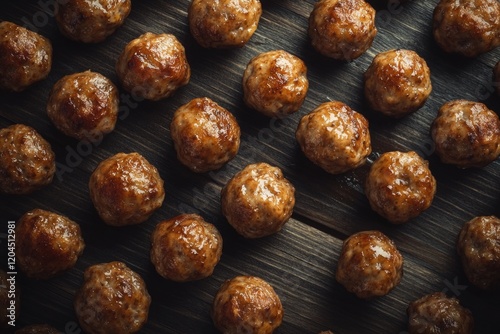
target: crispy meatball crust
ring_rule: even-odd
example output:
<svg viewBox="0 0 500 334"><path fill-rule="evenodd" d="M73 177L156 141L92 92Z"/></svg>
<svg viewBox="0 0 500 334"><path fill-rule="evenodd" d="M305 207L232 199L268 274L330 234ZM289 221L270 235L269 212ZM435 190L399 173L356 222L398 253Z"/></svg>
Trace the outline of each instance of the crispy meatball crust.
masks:
<svg viewBox="0 0 500 334"><path fill-rule="evenodd" d="M438 114L431 127L431 134L435 144L435 152L439 157L443 163L452 164L461 168L482 167L496 160L500 154L500 120L496 113L489 109L482 103L463 100L454 100L446 103L439 109Z"/></svg>
<svg viewBox="0 0 500 334"><path fill-rule="evenodd" d="M13 23L6 21L0 22L0 89L10 91L19 92L24 90L29 86L47 77L50 72L52 64L52 46L50 40L39 34Z"/></svg>
<svg viewBox="0 0 500 334"><path fill-rule="evenodd" d="M0 129L0 191L9 194L28 194L45 186L51 183L56 170L55 155L49 143L32 127L21 124L15 124L6 128Z"/></svg>
<svg viewBox="0 0 500 334"><path fill-rule="evenodd" d="M60 131L69 136L80 140L94 138L96 134L106 134L110 132L115 128L119 107L118 89L110 80L101 74L89 71L86 71L65 76L56 82L50 93L47 108L47 113L52 122Z"/></svg>
<svg viewBox="0 0 500 334"><path fill-rule="evenodd" d="M188 11L188 21L191 33L198 44L205 48L232 48L243 47L250 39L256 30L262 13L261 1L257 0L193 0L190 5Z"/></svg>
<svg viewBox="0 0 500 334"><path fill-rule="evenodd" d="M417 110L421 108L427 100L432 90L430 74L430 70L423 58L412 50L391 50L380 53L374 58L364 75L364 94L368 101L371 108L388 116L397 117L401 117Z"/></svg>
<svg viewBox="0 0 500 334"><path fill-rule="evenodd" d="M107 225L120 226L138 224L147 220L162 204L165 196L164 183L157 169L139 154L135 153L119 153L101 162L90 176L89 189L92 201L100 217Z"/></svg>
<svg viewBox="0 0 500 334"><path fill-rule="evenodd" d="M283 175L282 171L277 167L272 166L266 163L256 163L249 165L232 177L221 191L222 212L231 226L241 235L247 238L257 238L267 236L275 233L279 231L292 215L295 202L295 188Z"/></svg>
<svg viewBox="0 0 500 334"><path fill-rule="evenodd" d="M304 62L299 58L283 50L276 50L262 53L250 60L244 72L243 79L243 86L244 101L247 106L258 111L269 117L283 117L298 111L302 105L306 97L309 85L307 77L307 68Z"/></svg>
<svg viewBox="0 0 500 334"><path fill-rule="evenodd" d="M222 237L216 227L212 224L205 221L201 216L194 214L182 214L171 219L160 222L156 227L152 234L151 260L157 272L163 277L167 279L179 282L183 282L197 280L205 278L212 274L221 257L223 244Z"/></svg>
<svg viewBox="0 0 500 334"><path fill-rule="evenodd" d="M459 234L457 245L457 250L462 263L462 266L468 280L475 286L484 290L496 291L500 290L500 219L494 216L478 216L465 223Z"/></svg>
<svg viewBox="0 0 500 334"><path fill-rule="evenodd" d="M321 0L315 3L314 8L309 17L309 23L308 32L312 45L316 51L325 56L340 60L352 60L362 55L371 45L377 33L375 22L375 11L372 6L363 0Z"/></svg>
<svg viewBox="0 0 500 334"><path fill-rule="evenodd" d="M434 9L433 18L433 35L436 42L445 52L456 53L469 57L475 57L483 53L490 51L500 45L500 3L496 0L441 0Z"/></svg>
<svg viewBox="0 0 500 334"><path fill-rule="evenodd" d="M180 107L175 113L171 122L170 131L174 145L179 161L193 171L200 173L218 169L235 157L239 149L241 131L236 119L229 111L210 99L206 98L195 98L188 103Z"/></svg>
<svg viewBox="0 0 500 334"><path fill-rule="evenodd" d="M241 333L270 334L281 325L284 313L281 301L271 285L262 279L254 276L237 276L224 282L216 294L212 305L211 314L215 327L223 333Z"/></svg>
<svg viewBox="0 0 500 334"><path fill-rule="evenodd" d="M120 82L124 89L138 98L142 98L155 101L166 98L172 95L175 91L189 82L191 71L186 56L184 47L173 34L155 34L148 32L135 39L128 43L119 57L116 66L116 71Z"/></svg>
<svg viewBox="0 0 500 334"><path fill-rule="evenodd" d="M47 324L35 324L33 325L29 325L22 328L16 331L15 330L15 334L61 334L62 332L57 330L57 329Z"/></svg>
<svg viewBox="0 0 500 334"><path fill-rule="evenodd" d="M409 334L472 334L474 322L471 312L467 309L460 305L459 300L455 298L448 298L443 292L436 292L422 297L410 303L407 312L409 319L408 330Z"/></svg>
<svg viewBox="0 0 500 334"><path fill-rule="evenodd" d="M84 273L84 282L76 294L74 302L75 313L84 332L91 334L125 334L138 332L147 321L151 299L144 281L141 276L119 261L97 264L86 269Z"/></svg>
<svg viewBox="0 0 500 334"><path fill-rule="evenodd" d="M371 141L368 122L364 116L352 109L344 103L337 101L331 101L322 104L315 109L310 113L302 117L296 131L296 139L306 157L329 173L334 174L342 173L360 166L364 164L368 155L371 153Z"/></svg>
<svg viewBox="0 0 500 334"><path fill-rule="evenodd" d="M34 209L24 214L17 223L16 230L16 257L18 268L30 278L41 279L46 279L51 278L73 267L76 263L79 257L83 252L85 245L79 225L65 216L41 209Z"/></svg>
<svg viewBox="0 0 500 334"><path fill-rule="evenodd" d="M79 42L88 43L96 43L104 41L107 37L114 33L124 22L131 10L131 0L96 0L92 1L84 0L73 0L69 1L59 1L56 7L55 19L61 33L68 38Z"/></svg>
<svg viewBox="0 0 500 334"><path fill-rule="evenodd" d="M366 179L365 186L365 192L372 209L390 222L396 224L404 223L416 217L431 206L436 190L436 181L428 166L428 162L420 157L415 151L405 152L401 152L395 151L382 154L372 165Z"/></svg>
<svg viewBox="0 0 500 334"><path fill-rule="evenodd" d="M338 263L336 274L336 280L345 287L347 291L353 293L358 297L363 299L385 295L398 285L403 275L403 258L392 240L382 233L378 231L362 231L352 235L344 241Z"/></svg>

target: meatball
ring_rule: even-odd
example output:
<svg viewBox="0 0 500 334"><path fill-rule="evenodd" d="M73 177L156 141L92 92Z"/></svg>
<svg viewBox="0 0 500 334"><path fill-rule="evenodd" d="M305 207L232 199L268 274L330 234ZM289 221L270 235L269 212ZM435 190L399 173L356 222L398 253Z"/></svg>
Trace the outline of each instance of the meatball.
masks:
<svg viewBox="0 0 500 334"><path fill-rule="evenodd" d="M20 304L20 291L19 284L15 282L15 277L12 282L8 280L13 278L6 274L6 272L0 269L0 329L10 327L9 322L19 318ZM15 283L15 295L13 299L10 293L11 288L10 287L11 283ZM14 305L10 304L14 301Z"/></svg>
<svg viewBox="0 0 500 334"><path fill-rule="evenodd" d="M182 214L171 219L163 221L157 225L152 235L151 260L157 271L164 278L175 281L181 282L197 280L205 278L211 275L215 267L219 262L222 252L222 237L217 229L214 225L207 222L200 216L195 214Z"/></svg>
<svg viewBox="0 0 500 334"><path fill-rule="evenodd" d="M47 77L50 72L52 64L52 47L51 43L47 38L25 28L7 21L0 22L0 89L10 91L19 92L24 90L29 86Z"/></svg>
<svg viewBox="0 0 500 334"><path fill-rule="evenodd" d="M50 144L34 129L29 126L21 124L16 124L0 130L0 192L11 194L28 194L50 184L56 171L55 156Z"/></svg>
<svg viewBox="0 0 500 334"><path fill-rule="evenodd" d="M91 175L89 185L90 197L100 217L107 225L120 226L138 224L145 221L162 205L165 195L164 182L160 176L158 170L139 154L135 153L119 153L101 162Z"/></svg>
<svg viewBox="0 0 500 334"><path fill-rule="evenodd" d="M278 232L288 220L292 214L295 203L295 188L283 175L282 171L277 167L272 166L266 163L256 163L249 165L232 177L221 191L222 212L231 226L241 235L247 238L257 238L267 236Z"/></svg>
<svg viewBox="0 0 500 334"><path fill-rule="evenodd" d="M250 39L256 30L262 13L262 8L260 0L193 0L188 9L188 19L190 31L192 35L199 45L205 48L235 48L244 46Z"/></svg>
<svg viewBox="0 0 500 334"><path fill-rule="evenodd" d="M247 106L269 117L283 117L298 111L305 100L309 85L307 77L307 68L304 62L299 58L283 50L276 50L262 53L250 60L244 72L243 79L243 87L244 101Z"/></svg>
<svg viewBox="0 0 500 334"><path fill-rule="evenodd" d="M61 334L62 332L51 326L47 324L37 324L33 325L29 325L22 328L18 330L16 330L15 334Z"/></svg>
<svg viewBox="0 0 500 334"><path fill-rule="evenodd" d="M495 88L496 86L496 90L498 94L499 96L500 94L500 60L496 65L493 70L493 84Z"/></svg>
<svg viewBox="0 0 500 334"><path fill-rule="evenodd" d="M483 53L490 51L500 45L500 3L496 0L441 0L434 9L433 18L433 35L436 42L445 52L452 53L457 53L467 57L475 57Z"/></svg>
<svg viewBox="0 0 500 334"><path fill-rule="evenodd" d="M405 152L401 152L395 151L382 154L372 165L367 176L365 184L365 192L372 209L390 222L396 224L404 223L416 217L431 206L436 190L436 181L428 166L428 162L420 157L415 151Z"/></svg>
<svg viewBox="0 0 500 334"><path fill-rule="evenodd" d="M74 305L76 316L84 332L91 334L101 334L118 333L125 334L138 332L147 321L151 299L144 281L141 276L129 268L123 262L116 261L108 263L96 264L86 269L84 273L84 282L76 294Z"/></svg>
<svg viewBox="0 0 500 334"><path fill-rule="evenodd" d="M116 70L119 81L125 90L133 94L137 99L142 98L155 101L166 98L172 95L175 91L189 82L191 72L186 56L184 47L173 34L154 34L148 32L133 40L127 44L124 50L119 57L116 66Z"/></svg>
<svg viewBox="0 0 500 334"><path fill-rule="evenodd" d="M500 120L496 113L489 109L482 103L463 100L454 100L446 103L439 109L438 114L431 127L431 134L435 144L435 152L443 163L454 165L461 168L482 167L496 160L500 154Z"/></svg>
<svg viewBox="0 0 500 334"><path fill-rule="evenodd" d="M131 0L96 0L92 1L84 0L73 0L71 1L59 1L56 7L55 19L60 32L69 39L85 43L97 43L103 41L112 34L122 25L129 14L131 9Z"/></svg>
<svg viewBox="0 0 500 334"><path fill-rule="evenodd" d="M467 309L460 305L459 300L455 298L448 298L443 292L436 292L425 296L410 303L407 311L409 319L408 330L408 334L437 334L441 333L446 334L473 334L473 318L471 312Z"/></svg>
<svg viewBox="0 0 500 334"><path fill-rule="evenodd" d="M254 276L237 276L229 280L226 280L221 286L216 294L212 305L211 314L215 327L223 333L249 333L270 334L281 325L283 317L283 309L281 301L272 286L262 279Z"/></svg>
<svg viewBox="0 0 500 334"><path fill-rule="evenodd" d="M368 122L364 116L352 109L344 103L337 101L331 101L322 104L301 119L296 130L296 139L306 157L329 173L336 174L342 173L360 166L364 164L368 155L371 153L371 141Z"/></svg>
<svg viewBox="0 0 500 334"><path fill-rule="evenodd" d="M358 297L363 299L385 295L398 285L403 275L403 258L392 240L382 233L378 231L362 231L352 235L344 241L339 259L335 276L337 281L345 287L347 291L353 293Z"/></svg>
<svg viewBox="0 0 500 334"><path fill-rule="evenodd" d="M500 219L494 216L478 216L465 223L460 231L457 243L457 250L462 263L462 266L468 280L475 286L484 290L496 291L500 290Z"/></svg>
<svg viewBox="0 0 500 334"><path fill-rule="evenodd" d="M65 216L41 209L34 209L24 214L19 220L16 227L16 258L19 269L29 277L37 279L46 279L51 278L73 267L84 250L85 246L79 225Z"/></svg>
<svg viewBox="0 0 500 334"><path fill-rule="evenodd" d="M363 0L321 0L315 3L314 8L310 15L309 20L308 32L313 48L318 52L325 56L340 60L352 60L362 55L371 45L377 33L375 22L375 10L370 4Z"/></svg>
<svg viewBox="0 0 500 334"><path fill-rule="evenodd" d="M193 171L200 173L218 169L235 157L239 149L241 131L236 119L228 110L222 107L210 99L206 98L195 98L188 103L180 107L175 113L170 127L170 131L179 161Z"/></svg>
<svg viewBox="0 0 500 334"><path fill-rule="evenodd" d="M106 134L112 131L116 124L119 107L118 89L110 80L101 74L89 71L63 76L54 86L50 94L47 106L47 113L49 117L54 124L60 131L69 136L80 140L94 138L98 135Z"/></svg>
<svg viewBox="0 0 500 334"><path fill-rule="evenodd" d="M432 90L430 71L424 59L419 56L416 52L409 50L390 50L379 54L374 58L364 75L364 94L368 101L371 108L386 115L394 117L401 117L420 109L424 104L428 98Z"/></svg>

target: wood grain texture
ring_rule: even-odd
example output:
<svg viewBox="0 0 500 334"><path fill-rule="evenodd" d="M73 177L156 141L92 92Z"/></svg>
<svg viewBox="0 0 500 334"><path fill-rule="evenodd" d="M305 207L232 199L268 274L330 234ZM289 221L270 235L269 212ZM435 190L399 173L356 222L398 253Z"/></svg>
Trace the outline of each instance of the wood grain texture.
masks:
<svg viewBox="0 0 500 334"><path fill-rule="evenodd" d="M68 167L50 186L28 196L0 196L1 220L16 220L26 211L38 207L65 214L80 224L87 247L76 266L61 276L47 281L36 281L17 275L23 303L17 324L50 323L68 334L76 321L72 305L74 293L81 283L84 269L94 263L122 260L144 277L153 300L148 323L142 333L213 333L214 329L209 314L212 299L221 282L240 274L250 274L262 277L275 287L284 304L285 316L278 333L315 333L329 329L337 333L403 333L406 329L406 308L409 302L431 292L445 291L471 310L475 318L477 333L498 333L500 305L498 295L482 293L467 283L455 252L456 237L463 223L477 215L500 215L500 161L481 169L461 170L441 164L433 153L428 129L441 104L452 99L461 98L484 102L496 112L500 112L500 98L492 93L492 67L500 58L500 49L470 60L449 56L438 49L431 35L432 11L438 0L410 1L395 7L387 6L386 1L376 1L378 34L371 48L359 58L351 62L340 62L324 58L312 50L307 37L307 20L315 2L311 0L263 0L263 14L257 31L245 47L234 50L204 50L189 35L187 20L188 0L171 1L153 0L133 1L131 14L123 27L102 44L84 45L68 41L58 33L50 6L44 10L41 5L55 2L18 0L2 4L0 19L22 24L38 25L38 31L51 39L54 47L54 64L49 78L18 94L0 93L0 128L19 122L35 127L52 145L59 163ZM137 102L122 91L122 111L116 129L98 144L89 146L60 134L50 122L45 111L48 94L54 83L64 75L89 69L102 73L117 83L114 67L117 57L127 42L147 31L173 33L184 44L192 71L191 81L171 98L156 102ZM142 225L123 228L109 228L98 218L88 195L88 178L100 161L120 151L138 151L157 167L165 181L166 197L163 207ZM220 190L231 176L248 164L262 160L282 168L285 175L296 187L296 205L293 218L278 235L256 240L245 240L236 234L220 214ZM374 151L365 167L337 176L329 175L308 161L301 153L294 135L299 118L327 100L341 100L369 118ZM238 156L219 171L195 176L177 161L169 133L169 126L173 112L182 104L201 96L208 96L235 114L242 129L242 143ZM410 223L399 226L390 225L371 211L363 192L364 179L370 164L379 154L390 150L414 150L427 159L439 186L432 207ZM168 282L157 275L149 260L150 234L159 221L184 212L199 213L218 227L224 239L223 257L212 276L202 281L183 284ZM425 58L431 70L433 90L430 98L421 110L400 120L387 119L370 111L363 97L361 77L376 54L392 48L411 48ZM302 58L307 65L311 89L300 112L282 120L272 120L247 109L242 102L241 77L248 61L258 53L282 48ZM405 258L403 281L388 296L368 301L359 300L334 281L335 267L343 239L355 232L370 229L381 230L394 240ZM1 265L6 263L3 239Z"/></svg>

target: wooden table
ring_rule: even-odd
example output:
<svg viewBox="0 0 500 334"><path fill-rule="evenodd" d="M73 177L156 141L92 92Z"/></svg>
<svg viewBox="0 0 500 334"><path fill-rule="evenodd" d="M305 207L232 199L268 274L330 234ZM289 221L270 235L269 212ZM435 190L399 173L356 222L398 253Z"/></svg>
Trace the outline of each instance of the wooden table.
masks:
<svg viewBox="0 0 500 334"><path fill-rule="evenodd" d="M262 17L257 31L245 47L234 50L205 50L196 44L187 27L188 0L172 1L150 0L134 1L132 11L124 26L102 44L84 45L68 41L59 34L52 15L54 0L16 0L2 4L0 19L31 26L52 40L54 51L53 69L47 79L18 94L0 93L0 127L22 122L36 128L52 145L59 164L70 168L56 177L51 185L29 196L0 196L1 216L5 230L8 220L16 220L25 212L37 207L55 211L68 216L81 225L86 247L76 266L61 276L47 281L29 280L19 273L16 282L21 291L22 306L17 325L48 323L67 333L79 333L72 304L85 268L96 263L121 260L144 277L152 298L149 320L142 333L213 333L214 329L209 314L212 298L223 281L239 274L259 275L274 286L284 305L285 317L278 333L315 333L329 329L339 333L404 333L407 325L406 309L409 302L431 292L442 291L458 298L475 316L477 333L497 333L500 326L500 299L495 295L481 292L468 284L455 252L456 235L466 221L477 215L500 215L500 162L496 161L485 168L462 170L441 164L432 152L429 128L438 108L449 99L462 98L481 102L500 112L500 98L492 93L491 67L500 59L500 49L470 60L450 56L440 51L433 40L431 32L432 11L438 0L412 1L397 6L376 5L378 34L371 48L359 58L351 62L341 62L323 58L311 48L307 35L308 17L313 7L314 0L264 0ZM127 42L147 31L174 33L185 46L192 71L191 82L170 98L159 102L122 103L122 113L115 130L97 145L86 146L59 133L48 119L45 109L48 94L53 84L64 75L89 69L100 72L117 82L113 65ZM122 151L141 153L158 168L165 182L166 198L162 207L146 223L126 228L109 228L98 217L88 195L88 178L100 160ZM220 213L220 190L231 176L248 164L262 160L282 168L285 175L296 187L296 204L293 217L279 234L257 240L245 240L234 232ZM373 152L366 166L339 176L329 175L305 159L296 142L294 134L299 118L327 100L341 100L366 116L370 122ZM199 175L191 173L177 161L169 131L171 117L176 108L194 98L208 96L235 114L242 129L242 143L238 156L219 171ZM370 164L380 153L394 150L414 150L430 161L430 167L437 180L438 190L431 208L408 224L397 226L391 225L372 212L363 191L363 182ZM157 222L184 212L196 212L218 227L224 239L223 256L212 277L200 281L180 284L167 281L157 274L149 260L150 234ZM400 120L386 119L370 111L363 97L362 76L375 54L392 48L413 49L428 61L432 74L433 92L422 110ZM307 63L310 88L306 101L299 112L283 120L272 120L247 109L242 102L241 77L248 61L258 53L274 49L284 49L302 58ZM359 300L335 281L334 274L343 239L356 231L378 229L394 240L404 257L404 276L399 286L386 296L371 300ZM7 264L3 250L1 264ZM6 248L5 238L0 246Z"/></svg>

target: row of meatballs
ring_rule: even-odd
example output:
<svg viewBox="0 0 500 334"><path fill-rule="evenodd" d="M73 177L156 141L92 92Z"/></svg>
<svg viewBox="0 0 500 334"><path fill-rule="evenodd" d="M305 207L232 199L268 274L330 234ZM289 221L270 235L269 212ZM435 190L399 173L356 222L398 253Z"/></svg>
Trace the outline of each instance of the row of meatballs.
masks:
<svg viewBox="0 0 500 334"><path fill-rule="evenodd" d="M88 333L136 333L147 320L151 298L141 277L120 261L93 265L85 270L83 283L76 294L74 302L75 312L84 331ZM193 214L183 214L158 223L152 234L151 259L158 273L165 278L180 282L201 279L210 276L218 262L222 251L222 239L215 226L205 221L201 216ZM51 278L74 266L85 246L77 223L62 215L35 208L21 217L16 227L17 261L19 268L31 278ZM355 233L344 241L339 257L335 276L336 280L350 292L363 299L384 296L399 284L403 275L403 259L394 242L381 232L373 230ZM238 276L223 283L213 300L211 315L215 325L222 333L272 333L282 322L284 311L279 297L271 286L261 278L250 276ZM500 219L494 216L480 216L472 219L463 225L457 239L457 251L468 279L475 286L486 291L497 291L500 287L499 247ZM408 309L409 333L430 333L439 332L472 333L474 320L471 312L460 305L457 299L448 297L443 293L433 293L410 303ZM8 302L6 287L0 294L0 304Z"/></svg>

